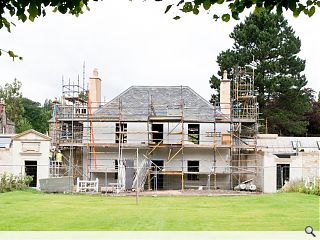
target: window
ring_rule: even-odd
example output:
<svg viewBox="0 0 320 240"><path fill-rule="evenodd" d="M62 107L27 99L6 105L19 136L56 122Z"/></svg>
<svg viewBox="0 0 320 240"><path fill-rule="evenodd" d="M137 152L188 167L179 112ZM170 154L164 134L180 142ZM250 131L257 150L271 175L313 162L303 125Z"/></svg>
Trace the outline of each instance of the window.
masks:
<svg viewBox="0 0 320 240"><path fill-rule="evenodd" d="M115 168L117 171L118 167L118 160L115 160L114 165L115 163Z"/></svg>
<svg viewBox="0 0 320 240"><path fill-rule="evenodd" d="M199 144L199 131L200 125L198 124L188 124L188 141L193 143L195 144Z"/></svg>
<svg viewBox="0 0 320 240"><path fill-rule="evenodd" d="M9 148L11 144L11 138L9 137L1 137L0 140L0 148Z"/></svg>
<svg viewBox="0 0 320 240"><path fill-rule="evenodd" d="M118 165L119 167L118 160L115 160L114 163L115 170L118 170ZM114 175L114 179L117 180L118 178L118 172L115 172Z"/></svg>
<svg viewBox="0 0 320 240"><path fill-rule="evenodd" d="M300 147L301 149L301 142L299 141L291 141L292 146L293 150L299 150Z"/></svg>
<svg viewBox="0 0 320 240"><path fill-rule="evenodd" d="M117 143L121 142L123 143L127 143L127 124L125 123L116 123L116 131L115 142Z"/></svg>
<svg viewBox="0 0 320 240"><path fill-rule="evenodd" d="M152 140L154 143L158 143L163 141L163 124L152 124L151 129L152 127Z"/></svg>
<svg viewBox="0 0 320 240"><path fill-rule="evenodd" d="M193 174L193 172L198 173L199 171L199 161L188 161L187 164L188 172L187 179L190 180L199 180L199 175L197 174Z"/></svg>

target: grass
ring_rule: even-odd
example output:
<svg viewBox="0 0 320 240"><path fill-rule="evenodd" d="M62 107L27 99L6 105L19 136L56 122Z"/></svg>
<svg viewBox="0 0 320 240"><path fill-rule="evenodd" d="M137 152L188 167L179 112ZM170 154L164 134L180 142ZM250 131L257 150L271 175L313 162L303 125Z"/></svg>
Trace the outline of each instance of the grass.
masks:
<svg viewBox="0 0 320 240"><path fill-rule="evenodd" d="M268 195L218 197L140 197L140 204L136 206L134 197L115 197L80 195L47 194L29 191L17 192L0 193L0 230L157 230L237 230L272 230L276 231L303 230L306 225L312 225L315 230L319 230L319 196L296 193L280 193Z"/></svg>

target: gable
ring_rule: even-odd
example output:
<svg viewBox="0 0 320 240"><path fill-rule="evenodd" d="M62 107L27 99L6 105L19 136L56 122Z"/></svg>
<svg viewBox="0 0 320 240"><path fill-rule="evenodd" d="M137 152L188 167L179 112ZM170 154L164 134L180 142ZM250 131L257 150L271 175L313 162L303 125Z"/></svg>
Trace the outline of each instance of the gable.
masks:
<svg viewBox="0 0 320 240"><path fill-rule="evenodd" d="M51 138L47 136L32 129L31 129L16 135L12 138L15 141L49 141L51 140Z"/></svg>

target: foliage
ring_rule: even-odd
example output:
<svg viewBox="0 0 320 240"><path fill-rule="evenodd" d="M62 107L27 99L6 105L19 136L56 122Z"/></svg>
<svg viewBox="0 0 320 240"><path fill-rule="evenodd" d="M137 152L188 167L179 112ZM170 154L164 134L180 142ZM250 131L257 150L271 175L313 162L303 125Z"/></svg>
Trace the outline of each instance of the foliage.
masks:
<svg viewBox="0 0 320 240"><path fill-rule="evenodd" d="M18 20L24 22L28 19L33 22L37 17L45 16L47 8L53 8L53 12L59 12L63 14L68 13L73 15L78 16L83 13L83 9L85 8L89 10L88 4L89 0L77 0L73 1L65 0L40 0L36 1L32 0L4 0L0 2L0 30L4 27L10 32L12 26L16 25L12 22L12 18L17 17ZM0 49L0 55L3 53L7 53L13 60L16 58L22 60L22 57L17 55L11 50L6 50Z"/></svg>
<svg viewBox="0 0 320 240"><path fill-rule="evenodd" d="M11 50L7 50L9 51L0 48L0 55L1 57L2 53L7 53L9 56L10 57L14 60L17 58L20 60L24 60L22 59L24 58L16 54ZM1 20L1 16L0 18Z"/></svg>
<svg viewBox="0 0 320 240"><path fill-rule="evenodd" d="M320 178L318 177L319 178L314 178L313 182L309 182L302 180L290 181L285 184L282 189L283 192L298 192L303 193L316 195L320 196Z"/></svg>
<svg viewBox="0 0 320 240"><path fill-rule="evenodd" d="M301 73L305 68L305 61L298 57L300 50L301 42L283 16L261 11L263 12L252 14L246 18L244 22L237 25L234 29L230 36L234 41L232 48L220 53L217 59L220 69L218 73L220 77L212 76L210 80L210 86L218 91L223 70L227 70L229 74L235 66L243 67L251 63L254 59L257 64L255 72L255 88L258 93L258 100L259 106L264 118L268 118L269 133L278 133L286 135L301 135L306 132L308 123L303 115L309 111L311 107L308 101L308 95L303 88L307 82L305 76ZM213 94L212 101L216 100L217 96ZM233 78L230 74L228 78Z"/></svg>
<svg viewBox="0 0 320 240"><path fill-rule="evenodd" d="M7 174L5 173L0 175L0 193L2 193L17 190L23 190L29 187L29 185L32 181L32 177L31 176L23 175L15 176L12 174Z"/></svg>
<svg viewBox="0 0 320 240"><path fill-rule="evenodd" d="M23 118L17 122L16 125L16 132L19 133L23 132L27 130L32 129L32 125L27 119Z"/></svg>
<svg viewBox="0 0 320 240"><path fill-rule="evenodd" d="M191 12L196 15L199 14L201 8L206 11L208 11L213 7L222 4L228 4L229 13L225 13L220 16L213 14L213 18L216 19L220 18L224 21L229 21L231 17L238 20L240 14L246 9L250 9L254 8L256 12L260 11L261 9L265 9L269 12L275 9L279 15L285 10L293 11L292 12L294 16L298 16L302 12L310 17L316 12L316 7L320 6L320 0L309 0L305 2L300 0L277 0L271 1L263 0L259 1L253 0L197 0L187 1L181 0L176 4L170 4L165 8L165 13L169 12L173 6L181 7L181 11L186 13ZM10 33L13 23L11 18L17 17L18 20L24 22L28 20L33 21L38 17L45 16L49 7L55 12L59 12L63 14L68 13L77 16L83 13L84 9L90 10L88 5L90 0L78 0L74 1L62 0L40 0L36 1L30 0L4 0L0 6L0 28L5 27ZM178 19L181 17L177 16L173 19ZM163 0L154 0L158 2Z"/></svg>
<svg viewBox="0 0 320 240"><path fill-rule="evenodd" d="M30 128L28 129L32 128L35 130L45 134L48 129L48 121L50 118L51 109L49 105L50 105L50 101L46 100L43 108L41 104L30 99L26 98L22 98L22 101L24 109L25 110L23 116L27 121L29 124L30 122ZM49 110L47 109L50 108Z"/></svg>
<svg viewBox="0 0 320 240"><path fill-rule="evenodd" d="M82 230L135 231L139 230L148 231L162 231L177 230L200 231L228 230L253 231L257 230L284 231L305 229L305 222L300 219L308 219L308 223L313 226L315 230L319 230L319 212L314 210L319 203L319 196L296 193L283 193L259 195L235 196L216 196L211 197L205 196L191 196L185 197L181 196L141 197L137 207L134 197L107 197L103 195L80 195L48 194L32 192L14 192L3 194L0 199L0 205L9 207L0 208L0 230L39 230L60 230ZM12 207L4 204L9 202ZM37 219L37 221L30 221L30 219Z"/></svg>
<svg viewBox="0 0 320 240"><path fill-rule="evenodd" d="M26 0L23 1L19 0L3 0L0 9L0 28L5 27L10 33L12 23L10 19L6 16L10 15L12 17L17 17L20 21L24 22L28 19L33 22L37 17L46 16L46 9L49 7L53 8L53 12L59 12L63 14L67 13L78 16L78 15L83 13L83 8L86 7L89 11L88 4L89 0L79 0L75 1L61 0L54 0L56 1L48 0L38 0L40 1Z"/></svg>
<svg viewBox="0 0 320 240"><path fill-rule="evenodd" d="M21 82L16 79L14 79L13 83L6 83L3 88L0 85L0 98L4 98L6 105L6 113L8 118L16 124L16 128L19 128L19 123L24 123L23 114L24 114L24 110L22 100L21 86L22 86Z"/></svg>
<svg viewBox="0 0 320 240"><path fill-rule="evenodd" d="M212 10L212 8L222 4L228 4L229 11L219 15L215 12L213 12L213 19L218 20L220 17L223 21L228 22L232 16L233 19L239 20L239 15L246 9L250 9L254 8L254 12L259 12L263 9L266 9L270 13L274 8L279 15L284 11L291 11L295 17L299 16L301 12L310 17L314 15L317 7L320 7L320 0L310 0L306 1L294 0L272 0L274 1L262 0L259 1L255 0L200 0L186 1L182 0L175 4L169 4L166 9L165 13L169 12L173 6L182 7L180 10L186 13L192 13L198 15L201 9L207 11ZM176 19L180 19L180 15L173 18ZM158 1L163 1L161 0L155 0Z"/></svg>
<svg viewBox="0 0 320 240"><path fill-rule="evenodd" d="M307 128L308 128L308 135L320 135L320 100L316 101L315 95L315 91L314 91L310 89L308 91L309 97L309 101L312 107L311 111L306 113L306 116L308 120L309 124Z"/></svg>
<svg viewBox="0 0 320 240"><path fill-rule="evenodd" d="M34 101L27 98L22 98L21 87L22 86L21 82L15 79L13 83L8 83L3 86L5 87L0 87L0 98L4 98L6 105L6 113L8 118L15 123L16 127L16 132L19 133L32 128L36 130L45 134L49 127L48 122L51 117L51 112L52 104L51 100L46 99L42 108L40 103Z"/></svg>
<svg viewBox="0 0 320 240"><path fill-rule="evenodd" d="M79 94L79 99L84 101L87 102L88 100L88 91L81 91Z"/></svg>

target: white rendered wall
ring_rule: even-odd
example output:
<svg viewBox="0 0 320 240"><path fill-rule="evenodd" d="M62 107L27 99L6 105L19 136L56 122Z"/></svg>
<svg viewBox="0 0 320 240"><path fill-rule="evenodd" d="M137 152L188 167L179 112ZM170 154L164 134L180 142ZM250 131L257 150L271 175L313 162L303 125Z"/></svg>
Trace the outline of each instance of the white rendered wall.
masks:
<svg viewBox="0 0 320 240"><path fill-rule="evenodd" d="M17 140L13 140L12 147L12 163L13 167L12 168L12 172L14 175L25 174L25 161L37 161L37 188L39 188L39 179L45 178L49 178L49 160L50 140L44 140L36 135L34 134L28 134L28 136L21 137ZM38 153L25 153L22 149L22 145L24 141L29 142L40 142L40 148Z"/></svg>
<svg viewBox="0 0 320 240"><path fill-rule="evenodd" d="M270 153L265 153L263 157L264 165L264 174L263 181L264 187L263 191L267 193L272 193L277 191L276 186L277 174L276 176L277 170L277 164L290 164L289 181L293 181L308 178L312 179L314 177L319 177L319 172L320 154L315 152L313 153L299 153L298 156L292 156L289 158L279 158L274 155Z"/></svg>
<svg viewBox="0 0 320 240"><path fill-rule="evenodd" d="M0 151L0 174L8 173L12 173L12 148L1 148Z"/></svg>

